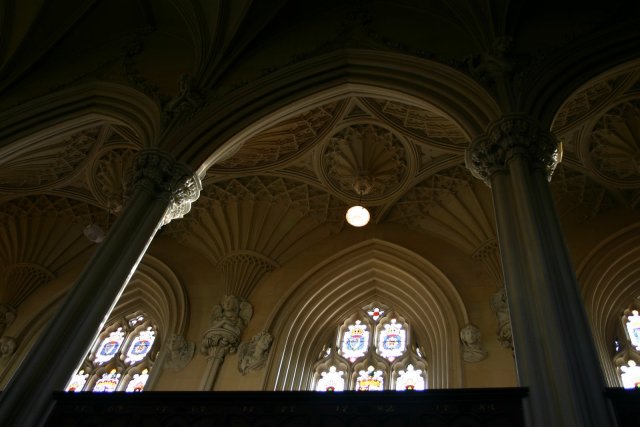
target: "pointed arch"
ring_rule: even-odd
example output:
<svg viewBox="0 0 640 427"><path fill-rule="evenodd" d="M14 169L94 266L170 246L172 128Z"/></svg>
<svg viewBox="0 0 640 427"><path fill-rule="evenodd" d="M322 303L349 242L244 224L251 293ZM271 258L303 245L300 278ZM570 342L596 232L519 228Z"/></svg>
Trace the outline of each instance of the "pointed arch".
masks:
<svg viewBox="0 0 640 427"><path fill-rule="evenodd" d="M266 377L265 389L286 390L305 390L311 387L312 367L327 338L335 333L337 325L353 313L354 308L364 307L375 300L383 300L403 315L413 328L414 338L425 351L425 357L429 364L428 383L435 388L461 387L462 383L460 346L457 338L459 329L468 322L466 309L458 292L445 275L428 261L410 250L382 240L371 239L340 252L315 268L299 280L288 295L284 297L266 326L275 338Z"/></svg>
<svg viewBox="0 0 640 427"><path fill-rule="evenodd" d="M7 110L0 115L0 154L14 146L21 147L56 135L68 133L94 125L101 122L109 122L119 124L128 128L144 147L156 142L160 126L160 111L155 102L140 92L124 85L102 82L93 82L64 89L38 98Z"/></svg>
<svg viewBox="0 0 640 427"><path fill-rule="evenodd" d="M194 122L198 125L188 129L178 129L175 134L166 137L166 142L177 159L199 169L200 174L204 173L211 165L231 154L248 137L287 117L322 104L349 96L368 96L400 101L407 104L435 108L458 124L471 139L483 132L488 123L500 116L500 110L495 101L478 83L458 70L434 61L398 53L373 51L361 49L342 49L289 65L246 86L233 90L199 113Z"/></svg>
<svg viewBox="0 0 640 427"><path fill-rule="evenodd" d="M591 322L597 350L599 355L606 380L610 386L619 386L619 378L612 363L611 349L616 329L619 325L622 314L629 302L640 296L640 223L636 223L613 235L596 246L581 264L577 270L578 281L581 285L585 306Z"/></svg>

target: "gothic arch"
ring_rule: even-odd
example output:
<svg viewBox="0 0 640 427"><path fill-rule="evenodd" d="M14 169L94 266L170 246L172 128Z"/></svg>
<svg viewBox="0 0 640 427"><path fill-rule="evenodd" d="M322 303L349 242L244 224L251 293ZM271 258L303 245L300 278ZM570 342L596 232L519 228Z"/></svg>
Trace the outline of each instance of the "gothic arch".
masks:
<svg viewBox="0 0 640 427"><path fill-rule="evenodd" d="M65 89L30 101L8 110L0 116L0 152L5 150L8 146L23 146L56 135L68 133L106 121L120 124L129 128L134 135L140 140L143 146L156 142L159 129L160 115L158 106L145 95L129 87L111 83L94 82Z"/></svg>
<svg viewBox="0 0 640 427"><path fill-rule="evenodd" d="M539 65L529 72L532 83L523 95L519 110L527 112L540 119L542 123L550 126L556 113L569 96L592 79L617 67L622 66L629 61L637 61L637 53L640 48L638 26L626 27L613 26L606 30L589 34L589 40L581 38L567 44L564 49L560 49L557 54L540 61Z"/></svg>
<svg viewBox="0 0 640 427"><path fill-rule="evenodd" d="M412 326L415 339L423 349L429 364L428 381L430 387L439 388L458 387L462 385L460 344L457 338L460 328L468 322L466 309L456 289L443 273L427 260L409 250L382 240L371 239L340 252L321 264L301 278L273 312L272 318L266 322L266 328L275 336L266 377L265 389L286 390L303 390L311 388L312 366L328 337L334 334L337 326L353 313L354 309L365 306L374 300L383 301L403 316Z"/></svg>
<svg viewBox="0 0 640 427"><path fill-rule="evenodd" d="M194 121L198 126L187 134L175 134L165 138L169 148L179 160L199 168L199 172L203 173L213 164L229 155L248 137L289 116L329 101L352 95L366 95L401 101L408 104L435 107L459 125L471 139L482 132L488 123L500 116L499 108L491 96L478 84L467 76L453 68L436 62L403 54L352 49L342 49L287 66L255 82L231 92L214 104L202 111Z"/></svg>
<svg viewBox="0 0 640 427"><path fill-rule="evenodd" d="M640 296L640 222L626 228L600 243L584 260L577 270L577 278L582 287L582 293L587 311L589 315L598 352L607 382L611 386L619 386L619 379L612 363L611 349L616 328L620 321L623 311L632 300Z"/></svg>

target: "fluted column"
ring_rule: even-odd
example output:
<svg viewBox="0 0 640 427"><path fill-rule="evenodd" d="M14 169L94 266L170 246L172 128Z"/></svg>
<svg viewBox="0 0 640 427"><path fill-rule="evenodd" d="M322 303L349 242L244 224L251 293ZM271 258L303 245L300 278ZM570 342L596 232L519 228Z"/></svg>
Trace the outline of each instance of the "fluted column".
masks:
<svg viewBox="0 0 640 427"><path fill-rule="evenodd" d="M153 149L143 151L138 155L131 177L130 194L124 210L62 303L57 312L15 374L0 397L0 425L30 426L39 425L45 420L51 403L51 392L63 389L71 374L81 361L97 330L101 327L134 271L159 227L188 212L191 202L197 199L201 186L199 179L186 166L176 163L168 153Z"/></svg>
<svg viewBox="0 0 640 427"><path fill-rule="evenodd" d="M530 387L526 417L528 426L558 426L603 427L616 425L614 416L609 410L604 394L604 383L593 340L578 288L573 266L571 262L551 196L548 181L561 156L561 147L551 133L544 129L534 120L524 115L509 115L493 123L484 135L473 142L467 153L467 165L477 177L481 178L492 188L501 256L511 318L518 376L521 386Z"/></svg>

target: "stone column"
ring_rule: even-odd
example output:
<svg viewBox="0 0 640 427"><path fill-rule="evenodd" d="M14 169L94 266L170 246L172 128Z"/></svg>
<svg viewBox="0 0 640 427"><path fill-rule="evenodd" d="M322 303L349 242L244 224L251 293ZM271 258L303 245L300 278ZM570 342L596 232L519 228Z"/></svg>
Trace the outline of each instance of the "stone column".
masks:
<svg viewBox="0 0 640 427"><path fill-rule="evenodd" d="M44 330L0 397L0 425L31 426L39 425L45 420L50 408L52 391L63 389L71 374L81 361L96 332L101 328L158 229L164 224L187 213L191 202L197 199L201 186L199 179L186 166L176 163L170 155L158 149L143 150L137 157L131 179L130 196L122 213L61 304L56 314Z"/></svg>
<svg viewBox="0 0 640 427"><path fill-rule="evenodd" d="M203 335L200 352L207 357L207 368L201 384L201 390L206 391L212 390L223 362L227 355L236 352L241 340L241 335L253 314L253 308L249 302L234 295L225 295L222 304L217 304L213 307L210 319L210 327Z"/></svg>
<svg viewBox="0 0 640 427"><path fill-rule="evenodd" d="M561 156L561 147L552 134L526 115L509 115L493 123L484 135L473 142L467 153L467 165L476 176L482 179L492 188L501 256L512 325L517 369L520 385L529 388L529 397L525 411L528 426L557 426L604 427L616 425L615 418L609 409L604 393L604 381L572 265L551 196L548 181Z"/></svg>

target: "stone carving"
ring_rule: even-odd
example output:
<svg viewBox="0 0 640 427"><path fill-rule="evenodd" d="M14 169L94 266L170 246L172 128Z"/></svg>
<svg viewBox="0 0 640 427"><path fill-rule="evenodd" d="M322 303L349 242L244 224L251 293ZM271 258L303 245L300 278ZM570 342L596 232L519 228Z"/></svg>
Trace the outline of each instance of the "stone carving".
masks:
<svg viewBox="0 0 640 427"><path fill-rule="evenodd" d="M253 309L250 303L233 295L226 295L223 299L222 304L218 304L213 307L210 317L210 327L205 333L202 341L201 352L209 357L222 361L229 354L235 353L240 342L240 336L250 319L253 313Z"/></svg>
<svg viewBox="0 0 640 427"><path fill-rule="evenodd" d="M270 333L262 331L255 335L248 343L246 342L239 345L239 355L238 370L244 375L251 370L256 370L264 366L266 361L273 338Z"/></svg>
<svg viewBox="0 0 640 427"><path fill-rule="evenodd" d="M6 329L13 323L17 316L14 308L8 304L4 304L0 303L0 335L3 334Z"/></svg>
<svg viewBox="0 0 640 427"><path fill-rule="evenodd" d="M354 125L346 128L331 137L322 157L324 176L333 189L342 195L357 201L362 195L377 199L385 197L397 191L408 178L409 164L407 149L401 140L389 130L370 124L365 125ZM357 179L366 179L370 188L363 192L354 186Z"/></svg>
<svg viewBox="0 0 640 427"><path fill-rule="evenodd" d="M168 345L168 350L164 365L165 369L170 369L176 372L182 370L193 358L195 350L195 343L187 341L183 336L175 334L170 339Z"/></svg>
<svg viewBox="0 0 640 427"><path fill-rule="evenodd" d="M191 204L197 200L200 194L202 187L201 181L197 175L195 174L188 178L172 192L170 199L170 204L162 220L162 225L166 225L174 219L178 219L183 217L191 210Z"/></svg>
<svg viewBox="0 0 640 427"><path fill-rule="evenodd" d="M11 357L15 352L17 344L14 338L7 336L3 336L0 340L0 363L6 363Z"/></svg>
<svg viewBox="0 0 640 427"><path fill-rule="evenodd" d="M132 169L128 175L127 195L132 195L134 188L143 188L160 196L166 196L169 200L169 206L162 220L162 225L168 224L171 220L182 217L190 211L191 203L198 199L202 186L200 179L196 174L191 173L190 169L185 165L175 162L171 155L161 150L155 149L147 149L142 151L137 155Z"/></svg>
<svg viewBox="0 0 640 427"><path fill-rule="evenodd" d="M481 337L479 329L474 324L466 324L460 332L460 337L462 344L462 352L463 360L470 363L482 361L487 357L487 352L483 347L480 339Z"/></svg>
<svg viewBox="0 0 640 427"><path fill-rule="evenodd" d="M486 184L490 186L490 178L494 173L507 170L509 160L517 156L525 157L529 162L531 166L542 169L549 180L561 157L561 146L553 135L532 118L522 114L514 114L505 116L491 124L485 134L473 141L466 153L466 165L476 177L483 180Z"/></svg>
<svg viewBox="0 0 640 427"><path fill-rule="evenodd" d="M335 116L343 107L345 101L329 103L287 119L265 131L261 132L247 140L233 156L213 166L210 171L217 172L232 169L237 173L237 168L254 168L264 166L273 167L290 159L294 156L312 146L317 139L325 134L329 126L333 124Z"/></svg>
<svg viewBox="0 0 640 427"><path fill-rule="evenodd" d="M509 310L507 302L506 290L503 288L492 295L490 303L491 308L497 319L497 327L496 331L498 340L502 346L507 349L513 350L513 344L511 324Z"/></svg>
<svg viewBox="0 0 640 427"><path fill-rule="evenodd" d="M167 124L173 120L176 116L184 116L184 118L190 118L201 108L205 101L205 97L195 84L193 77L189 73L184 73L180 75L178 82L178 92L176 96L167 102L163 110L163 123Z"/></svg>
<svg viewBox="0 0 640 427"><path fill-rule="evenodd" d="M89 185L92 192L102 206L106 207L111 213L118 213L122 208L124 197L126 175L133 165L136 154L138 150L130 147L124 148L119 147L102 153L100 157L95 160L92 166L92 172L89 177Z"/></svg>
<svg viewBox="0 0 640 427"><path fill-rule="evenodd" d="M640 137L636 131L640 126L640 101L627 101L606 112L594 126L589 149L592 161L600 173L613 181L619 182L623 181L627 184L632 183L636 185L640 184Z"/></svg>
<svg viewBox="0 0 640 427"><path fill-rule="evenodd" d="M265 274L272 271L277 265L274 261L256 252L248 251L240 251L231 253L226 256L219 262L218 267L222 272L224 277L225 287L228 293L244 298L248 297L255 286L262 278Z"/></svg>
<svg viewBox="0 0 640 427"><path fill-rule="evenodd" d="M596 82L590 86L583 89L575 93L562 107L557 114L553 124L553 130L555 131L575 125L582 120L589 117L589 113L600 107L612 97L616 92L618 88L622 86L628 77L628 72L605 80Z"/></svg>
<svg viewBox="0 0 640 427"><path fill-rule="evenodd" d="M6 284L9 284L5 298L11 307L18 307L38 288L45 285L55 278L54 274L43 266L34 263L24 262L18 262L6 268L4 272Z"/></svg>
<svg viewBox="0 0 640 427"><path fill-rule="evenodd" d="M279 263L311 246L328 234L338 232L344 225L347 206L344 202L315 186L280 177L254 176L245 178L236 178L206 184L192 212L183 220L171 223L166 230L185 244L199 248L206 247L206 253L212 263L222 266L225 258L238 253L252 253ZM323 233L307 235L309 225L314 223ZM307 238L299 239L300 233L306 234ZM260 221L260 227L255 227L256 221ZM231 287L228 293L235 293ZM233 268L232 264L224 268Z"/></svg>
<svg viewBox="0 0 640 427"><path fill-rule="evenodd" d="M57 140L46 140L30 145L21 152L20 156L4 156L5 161L0 161L0 191L14 192L22 190L26 191L43 190L67 181L75 176L89 158L92 152L100 146L99 136L102 127L96 127L78 132L68 137Z"/></svg>
<svg viewBox="0 0 640 427"><path fill-rule="evenodd" d="M447 117L437 112L427 110L393 101L376 99L367 99L367 104L372 106L388 120L395 124L403 127L414 136L421 138L436 146L447 149L453 145L457 146L468 143L468 139L457 124Z"/></svg>
<svg viewBox="0 0 640 427"><path fill-rule="evenodd" d="M574 221L581 222L592 218L596 216L600 213L606 211L619 204L622 200L621 198L625 193L621 191L615 198L608 192L606 188L581 172L560 165L554 173L554 177L550 184L551 189L555 203L556 209L563 222L570 221Z"/></svg>

